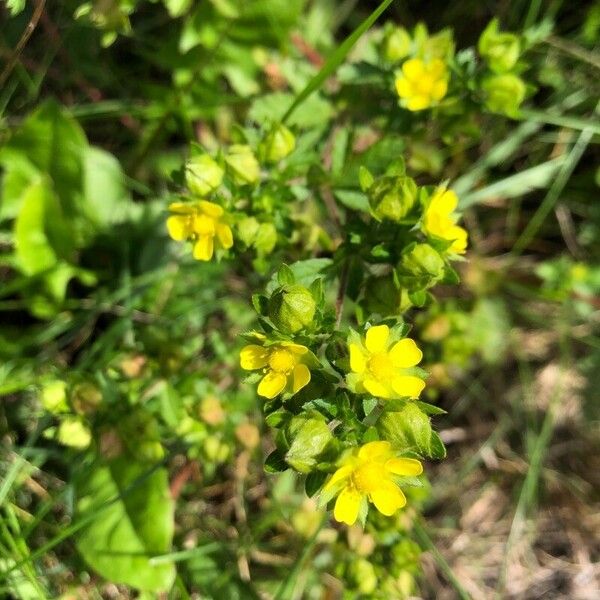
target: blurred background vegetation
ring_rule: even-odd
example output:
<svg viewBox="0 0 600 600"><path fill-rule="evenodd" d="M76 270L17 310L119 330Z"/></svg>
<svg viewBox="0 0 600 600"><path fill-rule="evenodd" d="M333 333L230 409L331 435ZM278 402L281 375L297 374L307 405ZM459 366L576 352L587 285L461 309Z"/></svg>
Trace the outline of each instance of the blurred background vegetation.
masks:
<svg viewBox="0 0 600 600"><path fill-rule="evenodd" d="M10 0L0 4L0 505L0 596L10 598L407 598L597 598L600 574L600 443L598 429L600 279L599 54L600 3L579 1L445 2L393 1L374 29L360 40L332 79L299 107L288 123L298 132L299 162L316 163L334 136L331 122L362 128L364 146L369 146L368 122L387 109L394 146L419 181L450 179L460 199L471 241L459 288L438 287L439 302L414 313L415 328L430 375L427 399L448 412L435 418L449 455L443 463L428 465L430 487L413 492L424 520L407 511L398 517L394 534L332 526L292 473L264 474L263 461L272 448L252 386L240 385L238 335L254 324L250 295L268 280L267 265L330 252L336 233L299 185L289 195L299 206L281 245L267 259L257 247L226 261L200 264L167 238L164 209L176 195L190 140L211 148L237 140L237 122L250 127L280 115L340 44L379 4L349 0L111 0L46 2ZM532 41L526 55L529 98L513 119L475 111L446 132L432 124L417 130L361 69L387 21L410 28L423 21L432 32L452 27L457 49L474 46L491 18Z"/></svg>

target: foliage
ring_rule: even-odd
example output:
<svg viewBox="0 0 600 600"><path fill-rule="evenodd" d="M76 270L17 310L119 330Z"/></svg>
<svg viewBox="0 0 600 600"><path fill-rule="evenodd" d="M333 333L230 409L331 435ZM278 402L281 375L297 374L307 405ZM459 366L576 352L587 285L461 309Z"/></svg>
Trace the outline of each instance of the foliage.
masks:
<svg viewBox="0 0 600 600"><path fill-rule="evenodd" d="M586 52L597 37L598 15L591 10L568 41L561 40L562 5L490 15L469 4L437 18L420 5L411 17L390 0L364 7L325 1L71 0L44 8L38 23L35 3L7 2L6 46L17 47L28 22L36 31L7 67L0 125L0 429L2 433L0 500L0 591L14 597L99 597L105 581L117 585L120 597L302 598L407 598L430 584L421 578L420 551L432 551L440 570L461 598L468 595L423 530L441 495L439 460L455 466L445 429L489 405L485 384L479 384L480 405L464 410L481 377L493 382L517 363L525 373L516 332L541 324L540 309L580 338L559 343L561 361L575 342L596 346L599 212L585 201L597 188L597 176L582 157L591 157L598 130L596 99L587 84L598 59ZM530 508L556 401L547 400L546 417L525 453L530 463L515 515ZM565 44L568 59L552 51L552 43ZM560 229L545 219L554 208Z"/></svg>

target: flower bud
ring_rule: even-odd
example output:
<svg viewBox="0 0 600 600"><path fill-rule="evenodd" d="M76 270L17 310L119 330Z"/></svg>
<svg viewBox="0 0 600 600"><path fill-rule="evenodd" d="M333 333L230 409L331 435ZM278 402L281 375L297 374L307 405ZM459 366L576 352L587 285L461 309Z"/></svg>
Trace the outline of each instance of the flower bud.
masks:
<svg viewBox="0 0 600 600"><path fill-rule="evenodd" d="M57 438L60 443L67 446L80 449L88 447L91 441L91 434L89 428L77 417L68 416L62 421L58 427L57 434Z"/></svg>
<svg viewBox="0 0 600 600"><path fill-rule="evenodd" d="M188 189L196 196L203 197L209 194L219 187L223 179L224 171L220 165L208 154L202 154L193 157L188 160L185 167L185 178Z"/></svg>
<svg viewBox="0 0 600 600"><path fill-rule="evenodd" d="M71 404L76 412L82 414L89 414L95 412L102 401L102 392L93 384L88 382L84 382L74 386L70 395Z"/></svg>
<svg viewBox="0 0 600 600"><path fill-rule="evenodd" d="M431 283L443 278L445 266L444 261L437 251L433 247L428 244L417 244L407 253L403 255L401 262L402 269L407 273L417 278L424 278L433 280Z"/></svg>
<svg viewBox="0 0 600 600"><path fill-rule="evenodd" d="M492 112L512 116L516 115L520 105L525 98L526 90L525 84L517 75L510 74L494 75L490 76L484 79L482 83L482 89L485 94L485 106Z"/></svg>
<svg viewBox="0 0 600 600"><path fill-rule="evenodd" d="M294 134L288 128L281 124L275 124L267 134L261 144L260 149L261 156L268 162L275 163L280 161L289 155L295 149L296 141Z"/></svg>
<svg viewBox="0 0 600 600"><path fill-rule="evenodd" d="M409 34L404 28L398 27L394 27L387 34L384 40L383 49L384 58L389 62L397 62L409 55L411 48L411 38Z"/></svg>
<svg viewBox="0 0 600 600"><path fill-rule="evenodd" d="M491 70L497 73L504 73L511 70L517 62L520 54L520 45L519 38L515 34L498 31L498 19L493 19L481 35L478 44L478 49L480 54L487 62Z"/></svg>
<svg viewBox="0 0 600 600"><path fill-rule="evenodd" d="M316 303L312 295L308 289L300 285L294 284L283 286L277 289L270 297L268 308L270 317L272 321L279 330L284 333L295 333L306 327L312 323L316 309Z"/></svg>
<svg viewBox="0 0 600 600"><path fill-rule="evenodd" d="M55 414L65 412L69 412L69 408L66 401L66 382L59 380L49 382L44 385L41 391L41 401L44 408L48 411Z"/></svg>
<svg viewBox="0 0 600 600"><path fill-rule="evenodd" d="M237 222L237 233L236 237L247 246L252 246L256 237L260 225L258 221L255 217L247 217Z"/></svg>
<svg viewBox="0 0 600 600"><path fill-rule="evenodd" d="M237 185L253 184L259 179L260 173L260 166L249 145L231 145L225 157L226 166L229 174Z"/></svg>
<svg viewBox="0 0 600 600"><path fill-rule="evenodd" d="M275 227L272 223L261 223L258 229L254 242L254 246L259 253L265 255L273 251L277 241L277 231Z"/></svg>
<svg viewBox="0 0 600 600"><path fill-rule="evenodd" d="M417 196L417 188L416 184L412 178L405 176L396 176L394 177L383 177L374 182L368 191L371 206L375 215L381 219L388 219L394 221L398 221L408 214L415 203Z"/></svg>

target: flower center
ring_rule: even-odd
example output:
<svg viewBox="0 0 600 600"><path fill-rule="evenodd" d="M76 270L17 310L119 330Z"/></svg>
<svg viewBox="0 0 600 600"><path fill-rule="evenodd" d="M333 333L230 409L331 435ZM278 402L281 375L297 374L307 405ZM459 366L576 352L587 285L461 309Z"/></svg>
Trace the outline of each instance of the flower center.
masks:
<svg viewBox="0 0 600 600"><path fill-rule="evenodd" d="M197 215L194 220L194 230L198 235L203 236L215 236L215 220L212 218L205 215Z"/></svg>
<svg viewBox="0 0 600 600"><path fill-rule="evenodd" d="M431 92L435 83L434 77L426 73L414 82L414 85L420 96L421 95L429 96Z"/></svg>
<svg viewBox="0 0 600 600"><path fill-rule="evenodd" d="M368 361L368 368L369 370L377 380L388 380L392 378L395 372L392 361L387 353L376 353L371 356Z"/></svg>
<svg viewBox="0 0 600 600"><path fill-rule="evenodd" d="M372 461L363 464L354 471L352 475L352 480L357 490L365 494L369 494L379 488L386 479L386 472L382 463Z"/></svg>
<svg viewBox="0 0 600 600"><path fill-rule="evenodd" d="M288 373L293 369L296 363L294 355L290 351L280 348L271 352L269 359L269 367L274 371L282 373Z"/></svg>

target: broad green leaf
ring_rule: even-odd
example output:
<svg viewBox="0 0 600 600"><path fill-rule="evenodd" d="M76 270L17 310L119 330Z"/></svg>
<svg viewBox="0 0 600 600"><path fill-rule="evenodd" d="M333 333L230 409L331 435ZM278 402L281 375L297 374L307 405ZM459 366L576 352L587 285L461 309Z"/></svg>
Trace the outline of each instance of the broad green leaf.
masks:
<svg viewBox="0 0 600 600"><path fill-rule="evenodd" d="M19 212L23 198L25 192L33 182L41 177L39 169L22 152L14 151L9 148L5 148L0 151L0 165L5 169L2 178L0 204L0 222L6 220L15 218Z"/></svg>
<svg viewBox="0 0 600 600"><path fill-rule="evenodd" d="M67 113L54 101L47 101L28 117L9 141L8 148L23 154L42 172L47 173L51 179L56 193L66 216L73 217L80 215L81 194L83 185L83 156L88 147L86 136L76 120Z"/></svg>
<svg viewBox="0 0 600 600"><path fill-rule="evenodd" d="M129 202L129 197L125 184L123 172L119 162L113 155L99 148L93 147L88 147L84 155L84 191L88 216L100 225L106 226L123 220L127 213Z"/></svg>
<svg viewBox="0 0 600 600"><path fill-rule="evenodd" d="M172 540L174 504L169 492L167 471L161 467L151 472L151 465L146 462L139 462L129 456L123 456L108 462L91 465L76 478L76 511L80 518L85 518L103 504L120 495L118 499L100 513L77 537L77 548L89 565L105 578L116 583L122 583L144 591L159 592L169 591L174 581L176 573L172 563L151 564L150 558L170 552Z"/></svg>
<svg viewBox="0 0 600 600"><path fill-rule="evenodd" d="M59 259L49 239L46 225L48 214L59 210L56 199L46 183L42 180L29 186L23 197L21 209L15 222L14 231L17 261L22 271L29 276L48 270L56 265Z"/></svg>

